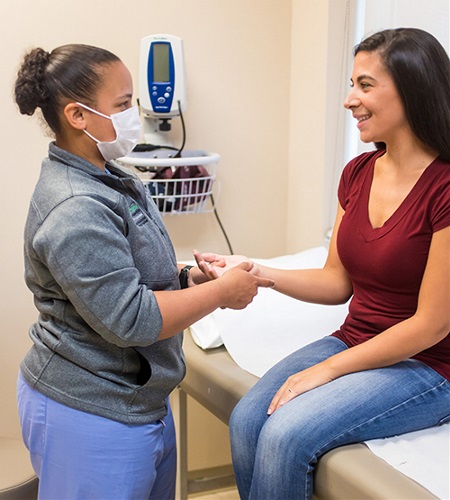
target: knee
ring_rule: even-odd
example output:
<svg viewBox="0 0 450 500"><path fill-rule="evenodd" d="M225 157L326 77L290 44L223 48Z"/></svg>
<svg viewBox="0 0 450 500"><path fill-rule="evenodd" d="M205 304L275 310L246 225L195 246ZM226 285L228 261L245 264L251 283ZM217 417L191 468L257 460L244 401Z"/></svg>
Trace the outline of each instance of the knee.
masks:
<svg viewBox="0 0 450 500"><path fill-rule="evenodd" d="M230 417L229 423L229 427L230 437L232 441L239 434L242 422L250 420L246 418L247 412L243 400L241 400L234 408Z"/></svg>
<svg viewBox="0 0 450 500"><path fill-rule="evenodd" d="M315 447L314 438L311 439L303 430L301 422L296 422L285 418L281 415L276 413L270 416L261 430L259 437L258 444L260 451L270 457L275 450L279 457L283 457L283 460L290 460L309 459L314 453Z"/></svg>
<svg viewBox="0 0 450 500"><path fill-rule="evenodd" d="M266 422L268 417L264 409L255 401L250 398L244 397L235 407L231 415L229 423L230 438L232 443L243 442L253 442L257 437L261 428Z"/></svg>

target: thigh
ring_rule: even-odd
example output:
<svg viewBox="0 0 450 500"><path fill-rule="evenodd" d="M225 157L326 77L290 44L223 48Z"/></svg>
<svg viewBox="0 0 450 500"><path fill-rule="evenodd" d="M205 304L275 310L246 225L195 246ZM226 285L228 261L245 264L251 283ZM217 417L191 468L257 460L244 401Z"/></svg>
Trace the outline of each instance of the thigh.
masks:
<svg viewBox="0 0 450 500"><path fill-rule="evenodd" d="M312 494L312 474L318 459L328 451L342 445L391 436L439 425L449 419L450 407L450 383L429 367L416 360L409 360L390 367L350 374L294 398L267 418L258 436L252 473L250 497L259 499L268 498L310 498Z"/></svg>
<svg viewBox="0 0 450 500"><path fill-rule="evenodd" d="M45 440L46 399L42 394L32 389L26 382L20 372L17 383L17 398L19 419L21 427L23 441L29 451L31 463L37 476L40 476L42 458L43 444Z"/></svg>
<svg viewBox="0 0 450 500"><path fill-rule="evenodd" d="M416 360L407 360L393 366L349 374L297 397L278 410L271 416L266 425L275 429L281 425L286 429L285 440L295 439L296 434L300 434L301 446L308 448L311 457L316 457L337 446L378 438L388 437L438 425L450 418L450 383L428 366ZM267 427L268 435L272 434Z"/></svg>
<svg viewBox="0 0 450 500"><path fill-rule="evenodd" d="M169 400L167 398L168 414L162 421L164 426L162 434L164 450L158 463L156 469L156 479L153 486L148 500L167 500L175 498L177 461L176 438L174 422Z"/></svg>
<svg viewBox="0 0 450 500"><path fill-rule="evenodd" d="M25 435L30 436L25 441L36 464L35 469L39 478L39 497L44 498L75 499L125 498L147 499L152 497L152 490L156 491L154 498L174 498L165 494L171 482L175 485L175 440L170 416L167 423L160 421L144 425L129 425L79 411L60 404L42 395L28 386L28 396L22 391L22 409ZM158 478L158 469L161 464L162 472ZM169 472L173 466L172 476ZM26 402L34 400L33 404Z"/></svg>
<svg viewBox="0 0 450 500"><path fill-rule="evenodd" d="M261 430L269 419L267 412L270 402L277 391L290 375L314 365L343 350L347 349L346 345L338 339L333 337L326 337L291 354L278 363L263 376L257 383L241 400L235 408L231 416L229 425L232 453L235 466L250 470L253 466L253 462ZM274 421L274 416L270 416L270 420ZM281 428L285 428L283 423Z"/></svg>

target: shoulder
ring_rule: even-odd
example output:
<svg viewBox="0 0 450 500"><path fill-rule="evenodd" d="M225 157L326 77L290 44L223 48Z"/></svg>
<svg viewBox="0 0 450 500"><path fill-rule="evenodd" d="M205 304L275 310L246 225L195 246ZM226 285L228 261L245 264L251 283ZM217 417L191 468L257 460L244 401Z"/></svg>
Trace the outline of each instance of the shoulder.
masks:
<svg viewBox="0 0 450 500"><path fill-rule="evenodd" d="M427 174L431 177L444 180L442 181L450 181L450 162L439 157L434 160L426 170Z"/></svg>
<svg viewBox="0 0 450 500"><path fill-rule="evenodd" d="M450 206L449 202L450 188L450 162L437 158L425 171L420 180L422 203L427 207L428 215L433 231L437 231L450 225Z"/></svg>
<svg viewBox="0 0 450 500"><path fill-rule="evenodd" d="M373 150L375 151L365 152L354 158L345 166L341 175L338 191L338 195L339 201L342 207L345 207L352 192L357 193L354 195L359 195L363 184L368 172L372 170L376 159L384 154L384 150Z"/></svg>
<svg viewBox="0 0 450 500"><path fill-rule="evenodd" d="M422 191L426 197L433 197L440 193L446 194L448 196L450 188L450 162L444 160L440 158L438 158L433 161L423 173L418 183L420 186Z"/></svg>
<svg viewBox="0 0 450 500"><path fill-rule="evenodd" d="M42 223L51 214L64 213L65 207L70 206L70 210L77 212L84 217L84 213L88 208L97 210L116 210L121 204L123 196L115 190L107 186L97 178L84 171L48 158L43 161L40 176L32 196L31 204Z"/></svg>
<svg viewBox="0 0 450 500"><path fill-rule="evenodd" d="M368 167L373 166L375 160L384 154L385 150L372 150L374 151L365 152L359 155L348 162L343 171L342 176L348 180L354 179L356 177L367 170Z"/></svg>

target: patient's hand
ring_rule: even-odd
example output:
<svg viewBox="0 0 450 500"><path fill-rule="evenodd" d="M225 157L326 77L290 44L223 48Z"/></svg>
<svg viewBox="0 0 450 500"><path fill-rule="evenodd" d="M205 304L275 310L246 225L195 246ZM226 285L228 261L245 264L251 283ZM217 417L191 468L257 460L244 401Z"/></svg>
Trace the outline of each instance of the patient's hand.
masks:
<svg viewBox="0 0 450 500"><path fill-rule="evenodd" d="M302 371L290 376L277 392L271 402L267 412L269 416L275 411L291 400L303 393L330 382L334 379L334 375L328 364L326 359L325 361L312 366Z"/></svg>
<svg viewBox="0 0 450 500"><path fill-rule="evenodd" d="M209 279L215 279L223 275L227 271L243 262L249 262L252 266L249 271L252 274L258 276L259 274L257 267L251 260L244 256L238 255L231 255L227 256L211 253L206 253L200 254L197 250L193 250L193 254L199 268Z"/></svg>

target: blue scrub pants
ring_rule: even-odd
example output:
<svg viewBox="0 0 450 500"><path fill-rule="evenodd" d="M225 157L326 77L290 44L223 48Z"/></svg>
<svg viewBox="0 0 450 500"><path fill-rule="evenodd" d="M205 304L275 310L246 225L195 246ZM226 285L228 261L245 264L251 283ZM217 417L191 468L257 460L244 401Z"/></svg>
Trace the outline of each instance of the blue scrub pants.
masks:
<svg viewBox="0 0 450 500"><path fill-rule="evenodd" d="M129 425L66 407L32 389L19 374L18 387L18 408L24 442L29 450L33 467L39 479L39 500L73 500L80 499L111 500L140 499L165 500L175 499L176 461L176 445L174 424L168 401L169 414L162 420L144 425Z"/></svg>
<svg viewBox="0 0 450 500"><path fill-rule="evenodd" d="M416 360L411 359L389 367L350 374L298 396L273 413L269 418L266 413L273 396L289 376L346 349L346 345L337 338L326 337L292 354L273 367L244 397L235 408L230 421L230 429L233 464L241 500L306 500L312 498L313 488L312 482L314 468L319 457L335 447L376 438L387 437L438 425L450 419L450 383L430 367Z"/></svg>

